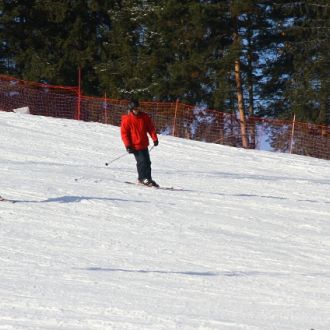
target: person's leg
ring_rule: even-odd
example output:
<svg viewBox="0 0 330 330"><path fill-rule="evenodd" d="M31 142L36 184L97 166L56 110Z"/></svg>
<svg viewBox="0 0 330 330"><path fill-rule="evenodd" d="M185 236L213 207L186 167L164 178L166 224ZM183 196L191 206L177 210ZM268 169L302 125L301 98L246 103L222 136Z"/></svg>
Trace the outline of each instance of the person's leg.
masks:
<svg viewBox="0 0 330 330"><path fill-rule="evenodd" d="M148 149L144 149L144 150L135 151L134 154L136 161L137 170L138 174L138 180L141 181L144 179L152 180L151 177L151 163L150 159L149 150Z"/></svg>

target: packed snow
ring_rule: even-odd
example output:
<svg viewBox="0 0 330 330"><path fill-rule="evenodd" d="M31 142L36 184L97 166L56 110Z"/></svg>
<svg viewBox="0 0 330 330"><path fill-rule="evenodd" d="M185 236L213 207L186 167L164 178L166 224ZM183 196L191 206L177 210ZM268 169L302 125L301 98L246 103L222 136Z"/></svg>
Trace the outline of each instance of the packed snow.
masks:
<svg viewBox="0 0 330 330"><path fill-rule="evenodd" d="M330 162L309 157L234 148L159 135L159 146L151 150L153 177L161 186L176 188L171 191L126 184L125 180L135 182L137 177L134 157L127 154L120 138L119 128L108 125L34 116L26 114L0 112L1 151L0 158L1 187L0 195L12 201L0 202L0 329L219 329L305 329L330 330Z"/></svg>

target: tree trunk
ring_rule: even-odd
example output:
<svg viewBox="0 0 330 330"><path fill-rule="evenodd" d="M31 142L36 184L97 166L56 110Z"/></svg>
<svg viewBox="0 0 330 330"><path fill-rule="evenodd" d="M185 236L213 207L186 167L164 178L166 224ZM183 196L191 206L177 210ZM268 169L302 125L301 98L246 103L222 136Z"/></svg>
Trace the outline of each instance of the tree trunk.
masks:
<svg viewBox="0 0 330 330"><path fill-rule="evenodd" d="M241 81L240 62L241 61L237 60L235 62L235 79L236 83L237 97L238 107L240 119L240 127L242 138L242 144L243 148L248 148L248 143L246 123L245 113L243 95L242 85Z"/></svg>
<svg viewBox="0 0 330 330"><path fill-rule="evenodd" d="M253 120L254 114L254 104L253 83L253 51L251 29L249 29L248 34L248 74L247 72L248 78L248 87L249 101L249 105L248 109L249 117L251 117L251 120L249 120L248 128L250 137L250 147L251 149L255 149L256 145L256 132L255 121Z"/></svg>

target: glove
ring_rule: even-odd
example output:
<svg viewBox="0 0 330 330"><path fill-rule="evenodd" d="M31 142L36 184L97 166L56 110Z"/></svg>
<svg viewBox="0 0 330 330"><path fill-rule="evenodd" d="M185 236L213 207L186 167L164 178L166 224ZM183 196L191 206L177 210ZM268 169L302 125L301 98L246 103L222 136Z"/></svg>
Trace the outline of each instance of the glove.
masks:
<svg viewBox="0 0 330 330"><path fill-rule="evenodd" d="M126 147L127 152L131 154L132 153L134 153L134 149L132 147L128 146L129 147Z"/></svg>
<svg viewBox="0 0 330 330"><path fill-rule="evenodd" d="M160 141L156 140L155 139L154 144L155 147L158 146L159 142Z"/></svg>

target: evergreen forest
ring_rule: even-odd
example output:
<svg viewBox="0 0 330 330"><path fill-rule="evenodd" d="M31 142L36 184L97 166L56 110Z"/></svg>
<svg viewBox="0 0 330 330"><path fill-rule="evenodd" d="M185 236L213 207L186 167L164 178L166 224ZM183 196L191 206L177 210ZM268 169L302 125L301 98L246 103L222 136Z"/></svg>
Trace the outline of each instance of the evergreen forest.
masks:
<svg viewBox="0 0 330 330"><path fill-rule="evenodd" d="M182 102L227 112L237 111L244 115L286 119L296 116L297 120L312 123L330 125L330 0L274 1L230 0L197 0L191 1L171 0L0 0L0 73L14 76L22 79L58 85L78 85L77 71L81 69L82 89L85 95L102 96L118 99L135 97L146 100L165 101L174 101L178 99Z"/></svg>

